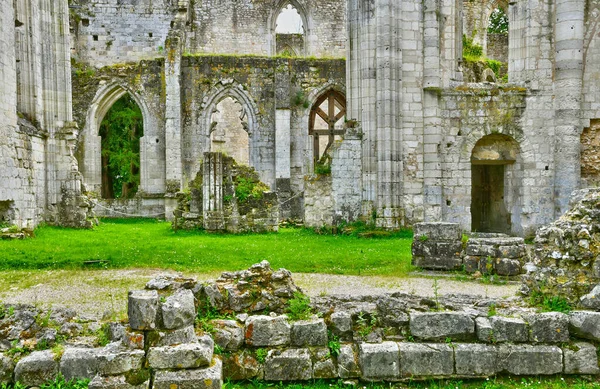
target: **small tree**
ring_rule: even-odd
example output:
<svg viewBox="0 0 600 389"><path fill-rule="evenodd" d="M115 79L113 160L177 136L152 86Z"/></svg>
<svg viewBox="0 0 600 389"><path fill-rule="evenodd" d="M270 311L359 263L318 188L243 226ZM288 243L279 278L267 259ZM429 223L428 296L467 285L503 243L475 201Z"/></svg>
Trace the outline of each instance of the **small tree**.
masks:
<svg viewBox="0 0 600 389"><path fill-rule="evenodd" d="M490 18L490 22L488 28L488 33L493 34L508 34L509 22L508 17L505 12L502 8L496 8L491 14Z"/></svg>

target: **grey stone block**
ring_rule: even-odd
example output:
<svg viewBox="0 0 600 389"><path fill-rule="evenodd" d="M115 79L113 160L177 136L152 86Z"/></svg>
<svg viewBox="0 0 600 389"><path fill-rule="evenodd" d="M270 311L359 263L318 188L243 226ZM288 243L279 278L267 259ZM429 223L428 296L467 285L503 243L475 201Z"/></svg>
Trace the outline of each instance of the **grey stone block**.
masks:
<svg viewBox="0 0 600 389"><path fill-rule="evenodd" d="M340 348L340 352L337 358L338 369L338 373L340 378L353 378L360 377L361 374L356 351L355 350L355 346L351 344L343 344Z"/></svg>
<svg viewBox="0 0 600 389"><path fill-rule="evenodd" d="M119 376L104 376L96 375L88 385L88 389L149 389L149 379L141 383L129 383L126 377L121 375Z"/></svg>
<svg viewBox="0 0 600 389"><path fill-rule="evenodd" d="M441 270L459 270L462 266L462 259L458 256L454 256L450 257L433 255L434 256L425 256L423 257L413 256L412 264L417 267L426 269Z"/></svg>
<svg viewBox="0 0 600 389"><path fill-rule="evenodd" d="M406 343L399 343L401 375L402 377L447 376L454 373L454 354L451 346L444 344Z"/></svg>
<svg viewBox="0 0 600 389"><path fill-rule="evenodd" d="M313 379L332 379L338 377L337 370L336 366L331 357L329 348L321 348L319 349L313 349Z"/></svg>
<svg viewBox="0 0 600 389"><path fill-rule="evenodd" d="M442 339L449 337L455 340L464 340L471 339L475 333L475 327L473 319L465 313L457 312L429 312L425 313L417 312L410 312L410 331L411 335L417 338L429 340Z"/></svg>
<svg viewBox="0 0 600 389"><path fill-rule="evenodd" d="M569 327L570 333L578 337L598 341L600 340L600 312L578 311L574 311L569 313Z"/></svg>
<svg viewBox="0 0 600 389"><path fill-rule="evenodd" d="M527 316L527 320L530 328L530 341L538 343L558 343L567 342L570 340L569 331L569 318L566 314L558 312L547 312L545 313L535 314Z"/></svg>
<svg viewBox="0 0 600 389"><path fill-rule="evenodd" d="M564 363L564 374L591 374L595 375L600 373L600 370L598 366L598 360L596 347L592 344L581 342L577 342L571 346L563 347Z"/></svg>
<svg viewBox="0 0 600 389"><path fill-rule="evenodd" d="M498 316L494 316L490 318L491 326L492 324L493 337L493 341L498 342L527 342L529 339L529 334L527 326L524 320L520 318L515 318Z"/></svg>
<svg viewBox="0 0 600 389"><path fill-rule="evenodd" d="M455 223L434 222L432 223L416 223L413 227L415 239L417 239L422 236L426 236L428 240L434 240L438 241L443 240L461 240L462 234L459 224Z"/></svg>
<svg viewBox="0 0 600 389"><path fill-rule="evenodd" d="M223 363L223 376L232 380L244 380L256 378L263 379L263 368L251 351L247 350L244 350L239 352L231 354L225 357Z"/></svg>
<svg viewBox="0 0 600 389"><path fill-rule="evenodd" d="M352 318L349 312L342 311L340 312L333 312L330 317L331 326L331 330L333 334L339 336L343 336L348 335L352 333Z"/></svg>
<svg viewBox="0 0 600 389"><path fill-rule="evenodd" d="M308 380L312 378L312 360L308 349L290 349L282 351L276 350L270 350L266 359L264 367L264 379L268 381L283 381Z"/></svg>
<svg viewBox="0 0 600 389"><path fill-rule="evenodd" d="M463 258L463 263L465 272L472 274L480 270L480 257L478 256L468 256L468 255Z"/></svg>
<svg viewBox="0 0 600 389"><path fill-rule="evenodd" d="M235 351L241 348L244 343L244 329L236 320L213 320L211 323L215 330L213 337L215 342L221 349L229 351Z"/></svg>
<svg viewBox="0 0 600 389"><path fill-rule="evenodd" d="M8 384L13 382L13 373L15 368L15 364L13 359L0 353L0 384Z"/></svg>
<svg viewBox="0 0 600 389"><path fill-rule="evenodd" d="M14 375L15 381L27 386L40 386L48 381L51 381L55 379L59 371L59 365L54 356L53 352L49 350L43 351L36 351L21 359L16 365Z"/></svg>
<svg viewBox="0 0 600 389"><path fill-rule="evenodd" d="M185 289L187 290L181 290L166 298L165 302L161 304L160 308L162 316L162 326L166 329L179 329L193 325L196 315L193 291Z"/></svg>
<svg viewBox="0 0 600 389"><path fill-rule="evenodd" d="M499 362L503 370L510 374L519 375L549 375L562 373L563 367L563 359L562 350L556 346L509 345L498 345L499 357Z"/></svg>
<svg viewBox="0 0 600 389"><path fill-rule="evenodd" d="M589 293L581 297L580 300L581 305L585 308L595 310L597 311L600 310L600 285L596 285ZM600 261L595 261L599 263Z"/></svg>
<svg viewBox="0 0 600 389"><path fill-rule="evenodd" d="M149 347L157 347L197 342L198 338L196 334L193 326L190 326L175 330L164 330L152 332L152 338L149 342Z"/></svg>
<svg viewBox="0 0 600 389"><path fill-rule="evenodd" d="M265 316L250 316L246 321L245 333L246 341L248 345L260 347L265 346L271 346L290 345L290 339L291 327L286 316L279 316L275 317Z"/></svg>
<svg viewBox="0 0 600 389"><path fill-rule="evenodd" d="M60 371L64 378L68 381L72 379L92 379L97 374L99 362L99 356L101 349L71 348L66 348L60 362Z"/></svg>
<svg viewBox="0 0 600 389"><path fill-rule="evenodd" d="M515 276L521 274L522 272L521 262L517 259L501 258L497 258L494 265L497 274L503 276Z"/></svg>
<svg viewBox="0 0 600 389"><path fill-rule="evenodd" d="M212 360L214 345L213 340L208 336L204 336L200 338L198 343L190 343L173 346L150 348L148 352L148 366L153 369L190 369L208 366Z"/></svg>
<svg viewBox="0 0 600 389"><path fill-rule="evenodd" d="M214 358L210 367L201 369L181 370L172 371L164 370L157 371L154 376L153 389L170 389L174 388L181 389L221 389L223 384L222 361L218 358Z"/></svg>
<svg viewBox="0 0 600 389"><path fill-rule="evenodd" d="M119 375L142 369L145 356L144 350L129 350L116 347L111 344L101 351L98 357L98 373L102 375Z"/></svg>
<svg viewBox="0 0 600 389"><path fill-rule="evenodd" d="M494 346L478 344L454 344L455 364L456 374L460 376L489 376L494 375L500 371L498 364L498 352L496 347Z"/></svg>
<svg viewBox="0 0 600 389"><path fill-rule="evenodd" d="M130 291L128 297L128 314L130 327L135 330L152 330L156 328L156 322L158 310L159 298L157 290L136 290L134 291Z"/></svg>
<svg viewBox="0 0 600 389"><path fill-rule="evenodd" d="M298 321L293 323L291 329L291 342L292 346L306 347L307 346L326 346L328 341L327 331L327 327L323 319L312 319L314 320Z"/></svg>
<svg viewBox="0 0 600 389"><path fill-rule="evenodd" d="M399 375L400 369L398 344L394 342L385 342L378 344L363 343L359 345L359 359L363 378L372 379L397 378Z"/></svg>
<svg viewBox="0 0 600 389"><path fill-rule="evenodd" d="M477 317L475 320L476 327L477 339L482 342L491 342L495 341L493 333L493 329L489 318L485 317Z"/></svg>

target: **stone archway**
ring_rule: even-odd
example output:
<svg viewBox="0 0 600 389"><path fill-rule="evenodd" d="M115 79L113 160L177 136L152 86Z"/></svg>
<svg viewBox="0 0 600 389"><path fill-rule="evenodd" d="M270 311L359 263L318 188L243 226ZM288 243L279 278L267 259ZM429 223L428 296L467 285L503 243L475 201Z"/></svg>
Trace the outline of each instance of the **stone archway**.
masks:
<svg viewBox="0 0 600 389"><path fill-rule="evenodd" d="M267 27L269 32L268 39L269 55L273 55L277 54L277 35L276 30L277 24L277 20L281 12L290 4L298 13L302 21L304 32L303 55L311 55L313 45L312 29L311 22L305 9L297 0L279 0L276 4L268 18L267 23Z"/></svg>
<svg viewBox="0 0 600 389"><path fill-rule="evenodd" d="M520 201L521 184L522 178L521 172L522 168L520 147L516 140L508 135L500 134L492 134L483 137L474 145L471 155L471 230L479 232L512 233L514 229L513 224L516 208Z"/></svg>

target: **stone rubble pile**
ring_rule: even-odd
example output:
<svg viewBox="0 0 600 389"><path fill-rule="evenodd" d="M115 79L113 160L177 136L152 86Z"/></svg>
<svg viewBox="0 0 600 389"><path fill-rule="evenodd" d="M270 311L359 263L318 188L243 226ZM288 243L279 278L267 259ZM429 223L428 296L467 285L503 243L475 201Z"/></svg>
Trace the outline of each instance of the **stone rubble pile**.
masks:
<svg viewBox="0 0 600 389"><path fill-rule="evenodd" d="M526 266L528 272L523 278L522 294L526 295L559 296L567 300L574 305L580 304L586 308L600 310L600 302L595 297L595 292L588 295L593 288L600 282L600 188L590 188L574 192L571 200L570 209L556 221L539 229L536 235L534 256L531 263Z"/></svg>
<svg viewBox="0 0 600 389"><path fill-rule="evenodd" d="M26 309L12 312L10 320L1 319L0 383L19 382L27 386L39 386L61 374L67 379L90 379L90 389L122 389L221 388L224 379L234 380L256 379L268 381L288 381L341 378L374 381L393 381L453 377L479 378L499 374L524 375L582 374L600 375L596 345L600 340L600 312L585 311L540 313L530 308L521 307L518 299L490 299L474 296L453 295L427 298L399 293L375 296L323 296L314 298L307 310L304 320L291 320L289 300L300 293L287 270L273 271L266 261L244 271L224 274L213 283L201 284L194 280L177 276L161 276L150 281L144 290L130 291L128 298L128 323L110 323L104 326L108 344L102 348L76 337L67 339L61 348L34 351L17 360L4 343L11 339L20 339L33 329L36 319ZM77 332L74 312L66 311L55 317L63 332Z"/></svg>

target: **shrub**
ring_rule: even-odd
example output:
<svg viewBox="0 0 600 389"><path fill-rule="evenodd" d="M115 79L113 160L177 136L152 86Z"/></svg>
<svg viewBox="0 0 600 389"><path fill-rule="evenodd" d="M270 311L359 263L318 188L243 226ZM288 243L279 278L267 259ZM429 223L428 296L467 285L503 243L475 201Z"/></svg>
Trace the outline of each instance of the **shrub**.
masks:
<svg viewBox="0 0 600 389"><path fill-rule="evenodd" d="M310 306L310 298L307 296L299 292L295 292L294 297L288 301L288 306L287 311L289 319L294 321L297 320L307 320L312 316L313 312Z"/></svg>

